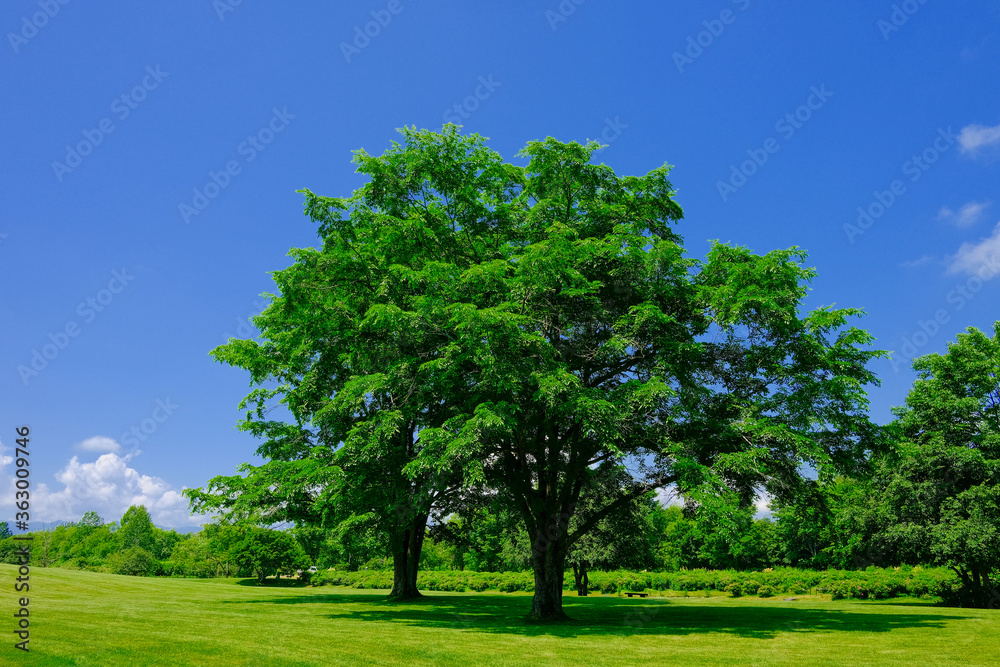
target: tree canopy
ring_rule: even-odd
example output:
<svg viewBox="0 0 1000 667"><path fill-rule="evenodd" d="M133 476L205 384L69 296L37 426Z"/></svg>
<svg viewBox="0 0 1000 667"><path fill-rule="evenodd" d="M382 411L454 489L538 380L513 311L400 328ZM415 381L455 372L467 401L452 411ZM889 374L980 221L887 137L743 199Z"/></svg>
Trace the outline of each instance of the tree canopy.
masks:
<svg viewBox="0 0 1000 667"><path fill-rule="evenodd" d="M932 354L917 358L912 364L919 376L904 405L896 411L899 442L899 454L884 460L877 483L880 492L877 507L881 529L877 537L908 562L931 562L951 567L962 579L964 587L962 603L974 606L1000 605L1000 594L996 579L1000 564L1000 321L996 322L992 339L973 327L949 344L947 354Z"/></svg>
<svg viewBox="0 0 1000 667"><path fill-rule="evenodd" d="M251 527L241 532L241 537L231 546L231 552L237 565L252 572L260 584L264 583L267 576L273 574L293 574L298 569L308 568L311 564L310 560L302 547L290 533L255 527Z"/></svg>
<svg viewBox="0 0 1000 667"><path fill-rule="evenodd" d="M118 540L124 549L137 547L147 551L152 550L154 545L154 536L152 520L145 506L141 505L137 506L128 507L122 518L117 533ZM92 516L84 515L85 525L92 528L96 515Z"/></svg>
<svg viewBox="0 0 1000 667"><path fill-rule="evenodd" d="M795 490L803 462L827 475L859 468L866 452L877 446L879 431L867 421L865 386L877 381L865 364L881 352L866 349L872 337L847 323L857 309L820 308L804 315L800 307L813 271L800 265L806 254L797 248L756 255L747 249L715 242L703 263L687 257L673 226L682 216L664 165L642 176L617 176L610 167L590 162L597 145L533 140L520 153L527 166L507 164L477 135L465 136L449 124L440 133L404 128L403 139L378 158L358 150L354 162L369 181L347 199L306 194L306 212L319 226L321 248L293 249L294 265L274 274L279 293L256 321L260 340L232 340L212 353L217 360L249 370L254 388L241 405L249 410L240 427L265 440L257 452L268 461L187 493L197 508L216 507L266 520L339 523L367 517L387 531L396 564L398 595L416 594L416 569L427 518L466 487L486 486L521 519L531 541L535 588L532 618L561 619L562 578L569 550L607 517L659 487L674 484L687 496L731 491L746 507L762 489L779 496ZM604 483L601 504L574 522L584 488ZM264 418L275 397L293 414L291 422ZM629 470L627 481L607 484L601 469Z"/></svg>

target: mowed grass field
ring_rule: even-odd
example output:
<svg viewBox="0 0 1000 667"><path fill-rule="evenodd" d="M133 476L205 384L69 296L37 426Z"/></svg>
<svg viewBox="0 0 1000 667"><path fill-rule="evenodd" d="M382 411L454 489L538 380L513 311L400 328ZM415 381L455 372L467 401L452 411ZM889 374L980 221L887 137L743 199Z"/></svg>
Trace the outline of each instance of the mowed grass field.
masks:
<svg viewBox="0 0 1000 667"><path fill-rule="evenodd" d="M827 597L798 596L794 601L777 598L678 597L622 598L615 596L565 597L565 608L574 620L557 626L525 623L531 594L471 593L427 593L425 599L401 605L384 601L386 591L301 587L258 586L251 580L195 580L140 578L56 569L30 570L31 653L14 649L17 602L13 587L17 567L0 564L0 638L0 665L69 665L94 667L199 666L460 665L464 667L531 665L1000 665L1000 611L941 608L921 600L832 601Z"/></svg>

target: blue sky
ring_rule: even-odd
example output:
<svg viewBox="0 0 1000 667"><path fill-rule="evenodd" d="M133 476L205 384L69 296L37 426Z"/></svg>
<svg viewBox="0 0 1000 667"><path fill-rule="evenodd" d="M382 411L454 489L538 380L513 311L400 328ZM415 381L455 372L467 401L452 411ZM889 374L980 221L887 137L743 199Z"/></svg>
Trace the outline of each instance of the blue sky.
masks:
<svg viewBox="0 0 1000 667"><path fill-rule="evenodd" d="M883 385L870 391L874 418L884 422L905 397L914 377L907 357L946 350L946 343L970 325L987 330L1000 316L996 255L1000 250L1000 5L986 0L808 3L728 0L694 3L615 3L605 0L481 3L393 1L267 4L250 0L191 0L164 5L13 0L0 9L0 87L5 91L0 139L0 267L4 287L0 304L0 496L10 509L15 426L32 428L33 521L77 520L88 509L117 520L130 503L145 503L159 526L196 528L179 493L251 459L258 442L234 429L249 381L244 372L214 363L207 352L232 336L245 337L272 284L268 272L288 266L287 249L315 244L315 227L302 213L301 188L344 197L362 183L350 162L352 149L381 154L405 124L438 130L449 119L490 138L489 145L510 161L529 139L598 140L609 145L596 156L621 174L643 174L667 161L686 217L678 228L692 257L703 257L710 238L745 245L758 252L800 245L818 271L807 305L856 306L870 313L861 322L898 361L875 364Z"/></svg>

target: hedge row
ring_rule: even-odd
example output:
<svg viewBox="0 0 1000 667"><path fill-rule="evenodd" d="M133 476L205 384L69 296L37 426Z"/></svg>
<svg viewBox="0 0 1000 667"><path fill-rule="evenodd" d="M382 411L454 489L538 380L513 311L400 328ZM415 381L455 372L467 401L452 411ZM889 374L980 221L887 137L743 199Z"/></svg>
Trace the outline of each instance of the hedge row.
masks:
<svg viewBox="0 0 1000 667"><path fill-rule="evenodd" d="M765 597L781 594L827 593L834 598L881 599L899 596L950 596L960 584L953 572L945 568L904 567L884 569L872 568L862 571L829 570L819 571L784 568L745 572L726 570L684 570L676 572L634 572L630 571L594 572L589 574L590 591L613 595L621 591L720 591L735 597L750 595ZM508 592L534 590L533 575L529 572L420 571L417 585L423 590L460 592L493 590ZM371 570L351 572L326 571L319 574L313 580L314 585L347 586L360 589L390 589L392 585L392 572ZM574 586L573 573L567 572L564 581L564 590L571 590Z"/></svg>

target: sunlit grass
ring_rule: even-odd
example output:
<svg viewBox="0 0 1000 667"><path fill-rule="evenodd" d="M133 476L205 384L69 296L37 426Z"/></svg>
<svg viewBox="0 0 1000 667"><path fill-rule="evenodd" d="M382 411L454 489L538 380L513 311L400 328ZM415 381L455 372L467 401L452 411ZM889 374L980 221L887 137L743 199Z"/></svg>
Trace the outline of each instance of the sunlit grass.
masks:
<svg viewBox="0 0 1000 667"><path fill-rule="evenodd" d="M14 649L15 566L0 564L0 611L3 642L0 665L156 666L455 665L729 665L733 664L792 665L1000 665L1000 611L941 608L917 599L879 602L831 601L826 596L780 596L776 598L677 597L623 598L615 596L565 597L565 609L574 620L560 625L540 625L524 622L531 594L469 593L427 593L425 599L403 604L385 602L385 592L342 588L258 587L249 580L198 580L139 578L57 569L32 569L30 599L32 630L29 656Z"/></svg>

